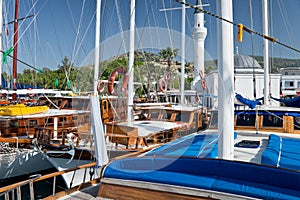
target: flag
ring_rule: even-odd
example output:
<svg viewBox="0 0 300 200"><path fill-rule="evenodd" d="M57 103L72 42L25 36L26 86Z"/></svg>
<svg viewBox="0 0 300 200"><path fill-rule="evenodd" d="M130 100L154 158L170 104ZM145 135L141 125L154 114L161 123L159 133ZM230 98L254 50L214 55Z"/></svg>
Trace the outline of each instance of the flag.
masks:
<svg viewBox="0 0 300 200"><path fill-rule="evenodd" d="M55 83L55 87L59 86L58 85L58 78L56 78Z"/></svg>
<svg viewBox="0 0 300 200"><path fill-rule="evenodd" d="M8 50L3 53L2 63L4 64L7 63L7 59L8 55L15 49L12 47L11 46Z"/></svg>

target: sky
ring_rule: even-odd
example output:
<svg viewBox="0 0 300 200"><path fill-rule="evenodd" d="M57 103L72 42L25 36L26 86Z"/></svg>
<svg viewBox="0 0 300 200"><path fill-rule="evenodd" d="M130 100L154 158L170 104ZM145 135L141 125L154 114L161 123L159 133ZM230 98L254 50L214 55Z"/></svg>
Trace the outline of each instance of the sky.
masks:
<svg viewBox="0 0 300 200"><path fill-rule="evenodd" d="M84 63L92 63L95 61L88 55L92 55L95 44L95 22L96 0L21 0L19 10L19 18L33 14L35 16L19 22L18 58L27 63L38 68L43 68L56 69L66 55L75 66L80 66ZM300 0L269 0L270 32L271 36L286 44L294 47L300 49L300 40L296 40L300 34L299 18ZM163 12L158 10L163 8L180 7L178 3L172 0L136 0L136 28L153 27L167 28L176 31L181 32L181 10L176 10ZM122 32L129 30L130 8L130 0L102 0L101 15L101 31L100 38L101 42L108 40L117 34L122 38ZM258 32L262 33L262 29L261 0L233 0L233 20L237 23L241 23L248 27L253 29ZM2 38L4 51L13 46L13 24L6 24L14 19L14 0L3 0L4 33ZM237 46L240 54L249 55L262 55L263 51L262 38L258 36L244 33L244 39L242 43L235 42L234 46ZM205 50L209 56L205 59L217 59L216 18L206 15L205 16L207 31L207 35L205 43ZM274 57L289 58L300 58L299 54L277 44L270 44L270 55ZM187 37L191 37L194 10L186 9L186 33ZM210 4L203 9L216 14L216 0L202 0L202 4ZM108 51L112 49L118 49L122 48L120 39L120 44L112 43L106 45L100 52ZM9 62L3 66L3 71L10 71L12 63L10 59ZM25 69L30 69L23 64L18 63L18 71L21 72ZM161 41L168 37L168 34L161 34L156 37L161 37ZM196 0L186 0L187 3L195 4ZM235 39L237 30L234 26L233 30Z"/></svg>

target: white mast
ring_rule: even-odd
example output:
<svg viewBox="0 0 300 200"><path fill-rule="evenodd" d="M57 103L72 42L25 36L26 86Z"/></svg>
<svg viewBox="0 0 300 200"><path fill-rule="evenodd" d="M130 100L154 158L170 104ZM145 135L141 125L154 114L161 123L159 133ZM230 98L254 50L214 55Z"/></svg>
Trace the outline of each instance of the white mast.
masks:
<svg viewBox="0 0 300 200"><path fill-rule="evenodd" d="M181 47L181 91L180 89L181 95L181 105L184 105L184 97L185 81L184 77L185 69L185 25L186 12L185 5L185 1L183 0L184 3L182 5L182 27Z"/></svg>
<svg viewBox="0 0 300 200"><path fill-rule="evenodd" d="M100 16L101 4L101 0L97 0L97 4L96 21L95 39L95 59L94 76L94 96L98 96L97 86L98 82L99 70L99 63L100 63L99 59L100 53L99 55L100 49L99 51L100 45Z"/></svg>
<svg viewBox="0 0 300 200"><path fill-rule="evenodd" d="M95 57L94 78L94 95L91 95L90 99L91 103L90 110L91 108L91 132L93 133L94 139L95 151L95 155L97 163L97 166L103 166L103 165L108 163L108 157L107 153L104 133L102 121L100 111L100 105L98 96L97 87L99 71L99 61L100 53L99 55L100 41L100 18L101 4L101 0L97 0L96 22L95 41Z"/></svg>
<svg viewBox="0 0 300 200"><path fill-rule="evenodd" d="M133 98L134 93L133 88L133 80L134 76L133 72L134 56L134 32L135 14L135 0L131 0L130 21L130 35L129 54L129 58L128 73L129 77L128 86L128 109L127 113L128 117L127 116L129 125L132 121L132 116Z"/></svg>
<svg viewBox="0 0 300 200"><path fill-rule="evenodd" d="M217 47L218 51L218 67L219 71L218 82L219 99L218 122L218 131L219 135L218 146L218 157L222 159L226 159L231 160L234 158L233 152L234 134L234 93L233 83L234 71L233 36L233 28L232 24L219 20L217 24L217 35L218 43ZM217 0L217 7L218 15L232 22L232 0Z"/></svg>
<svg viewBox="0 0 300 200"><path fill-rule="evenodd" d="M269 105L269 44L268 40L264 39L263 38L264 54L264 103L266 106ZM262 2L262 6L263 24L263 34L265 35L269 35L268 26L268 4L267 0L263 0Z"/></svg>
<svg viewBox="0 0 300 200"><path fill-rule="evenodd" d="M204 13L200 12L199 10L195 10L194 15L194 25L192 34L194 42L194 76L192 85L192 89L196 89L196 83L201 79L199 73L201 70L204 75L204 42L207 34L207 30L204 26ZM201 0L197 0L196 5L198 7L202 10L203 8Z"/></svg>
<svg viewBox="0 0 300 200"><path fill-rule="evenodd" d="M3 33L2 34L3 20L2 13L2 9L3 3L2 5L2 0L0 0L0 46L1 50L3 50L2 45L2 35ZM1 53L0 58L0 90L2 87L2 56L3 56Z"/></svg>

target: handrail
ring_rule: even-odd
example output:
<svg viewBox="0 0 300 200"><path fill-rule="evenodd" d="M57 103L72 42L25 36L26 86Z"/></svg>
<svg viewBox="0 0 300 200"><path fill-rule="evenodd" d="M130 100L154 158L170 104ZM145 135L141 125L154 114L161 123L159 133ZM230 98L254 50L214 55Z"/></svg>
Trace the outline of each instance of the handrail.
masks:
<svg viewBox="0 0 300 200"><path fill-rule="evenodd" d="M0 188L0 196L4 195L5 197L5 199L7 199L8 193L17 189L17 193L18 197L17 198L21 197L22 196L21 192L20 187L25 185L28 184L30 185L30 199L34 199L34 196L33 187L32 183L36 180L42 175L38 174L37 175L33 175L29 180L22 181L11 185Z"/></svg>
<svg viewBox="0 0 300 200"><path fill-rule="evenodd" d="M0 142L1 142L17 143L18 142L19 144L24 143L28 144L32 143L32 139L22 138L18 138L18 139L17 141L15 137L10 137L8 138L4 137L0 137Z"/></svg>
<svg viewBox="0 0 300 200"><path fill-rule="evenodd" d="M61 171L55 172L41 176L36 177L28 180L23 181L7 186L0 188L0 196L4 194L1 193L7 193L19 187L29 183L32 182L34 183L37 182L52 178L56 178L56 177L61 175L67 173L81 169L83 169L91 167L97 167L96 162L91 162L74 168L68 169ZM154 146L142 150L117 157L113 158L111 161L127 157L135 157L152 149L158 146ZM84 187L80 186L75 186L75 187L70 189L70 190L74 190L74 188L78 189L82 189ZM97 181L98 178L94 179L96 180L87 181L86 183L91 183L94 181ZM55 193L51 196L54 197ZM81 183L84 184L86 184L85 183ZM55 185L55 180L54 183Z"/></svg>
<svg viewBox="0 0 300 200"><path fill-rule="evenodd" d="M21 196L21 191L18 189L22 186L27 185L25 184L30 184L30 198L33 199L34 199L33 183L48 179L52 178L56 179L56 177L69 172L75 171L77 170L96 166L96 162L92 162L84 165L79 166L74 168L48 174L41 176L40 174L31 176L32 177L34 177L27 180L26 180L16 183L0 188L0 196L5 195L5 198L8 197L9 192L14 191L16 188L18 192L17 193L18 196ZM53 184L53 188L55 188L55 180ZM55 194L55 189L53 192L53 197ZM92 181L87 181L90 182Z"/></svg>
<svg viewBox="0 0 300 200"><path fill-rule="evenodd" d="M93 163L89 163L84 165L78 166L74 168L63 170L64 171L55 172L48 174L42 176L35 180L33 181L36 182L40 181L51 178L67 173L81 169L87 168L90 167L94 167L96 166L96 162L91 162Z"/></svg>

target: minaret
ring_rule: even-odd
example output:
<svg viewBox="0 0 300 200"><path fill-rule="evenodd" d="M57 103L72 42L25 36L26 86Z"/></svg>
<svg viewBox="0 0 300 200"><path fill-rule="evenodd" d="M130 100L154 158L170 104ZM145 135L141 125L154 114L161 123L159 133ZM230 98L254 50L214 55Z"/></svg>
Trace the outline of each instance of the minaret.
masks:
<svg viewBox="0 0 300 200"><path fill-rule="evenodd" d="M204 26L204 13L200 12L199 10L195 10L194 15L194 25L192 34L194 43L194 76L193 80L192 89L196 89L197 87L196 85L199 80L204 77L200 77L201 70L204 75L204 42L207 34L207 30ZM196 0L196 5L201 9L203 9L201 0Z"/></svg>

